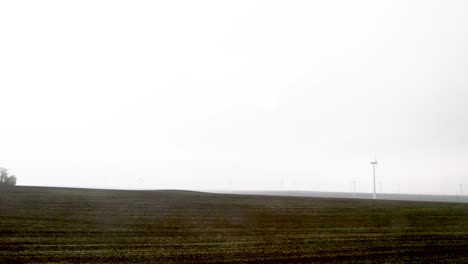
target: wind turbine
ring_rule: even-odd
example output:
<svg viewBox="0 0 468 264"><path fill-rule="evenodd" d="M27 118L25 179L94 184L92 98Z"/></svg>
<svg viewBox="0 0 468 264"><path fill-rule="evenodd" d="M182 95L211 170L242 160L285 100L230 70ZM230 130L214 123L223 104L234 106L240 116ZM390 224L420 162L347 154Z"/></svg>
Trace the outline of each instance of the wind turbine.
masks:
<svg viewBox="0 0 468 264"><path fill-rule="evenodd" d="M353 197L356 197L356 190L355 185L356 187L355 183L355 180L353 180Z"/></svg>
<svg viewBox="0 0 468 264"><path fill-rule="evenodd" d="M373 167L373 199L376 199L376 189L375 174L377 162L376 155L375 156L374 161L371 161L370 163Z"/></svg>

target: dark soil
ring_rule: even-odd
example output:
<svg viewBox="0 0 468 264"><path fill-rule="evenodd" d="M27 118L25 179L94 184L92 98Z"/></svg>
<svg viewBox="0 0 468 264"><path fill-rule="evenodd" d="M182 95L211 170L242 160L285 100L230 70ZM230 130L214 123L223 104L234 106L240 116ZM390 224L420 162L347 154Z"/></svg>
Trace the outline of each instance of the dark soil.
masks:
<svg viewBox="0 0 468 264"><path fill-rule="evenodd" d="M235 262L251 263L374 262L468 263L468 204L452 203L371 200L214 194L180 191L125 191L32 187L16 187L8 189L0 189L0 263L173 263L196 262L200 263Z"/></svg>

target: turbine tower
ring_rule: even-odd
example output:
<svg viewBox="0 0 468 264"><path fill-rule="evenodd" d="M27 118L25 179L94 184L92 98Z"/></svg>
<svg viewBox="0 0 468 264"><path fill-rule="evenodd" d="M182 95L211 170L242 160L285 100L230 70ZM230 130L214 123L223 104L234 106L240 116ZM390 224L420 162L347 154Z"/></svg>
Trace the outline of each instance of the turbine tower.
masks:
<svg viewBox="0 0 468 264"><path fill-rule="evenodd" d="M370 163L373 167L373 199L376 199L376 189L375 174L377 162L376 155L373 162L372 160Z"/></svg>
<svg viewBox="0 0 468 264"><path fill-rule="evenodd" d="M355 180L353 180L353 197L356 197L356 191L355 184Z"/></svg>

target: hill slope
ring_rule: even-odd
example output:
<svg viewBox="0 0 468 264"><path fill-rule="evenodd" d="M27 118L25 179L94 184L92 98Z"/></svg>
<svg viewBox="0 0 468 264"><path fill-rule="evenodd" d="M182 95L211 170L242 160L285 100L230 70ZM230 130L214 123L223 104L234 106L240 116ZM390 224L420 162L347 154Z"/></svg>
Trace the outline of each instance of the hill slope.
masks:
<svg viewBox="0 0 468 264"><path fill-rule="evenodd" d="M400 262L404 261L439 262L468 262L468 204L361 200L321 198L215 194L181 191L128 191L27 187L17 187L13 189L0 189L0 259L6 262L104 263L201 262L272 262L279 263L304 262L349 262L353 261Z"/></svg>

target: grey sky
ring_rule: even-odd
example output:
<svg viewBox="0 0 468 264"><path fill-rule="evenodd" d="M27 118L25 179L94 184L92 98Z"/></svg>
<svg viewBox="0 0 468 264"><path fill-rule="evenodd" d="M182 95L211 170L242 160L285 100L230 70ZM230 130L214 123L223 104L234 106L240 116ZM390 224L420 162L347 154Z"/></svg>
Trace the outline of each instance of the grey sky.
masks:
<svg viewBox="0 0 468 264"><path fill-rule="evenodd" d="M358 191L371 191L372 170L369 163L376 151L380 163L377 169L377 176L384 192L396 192L399 183L401 192L414 193L455 194L459 183L468 184L468 22L466 1L92 1L1 1L0 7L0 114L3 124L0 133L0 164L16 174L20 185L41 185L120 188L241 189L282 189L333 191L349 191L351 181L356 180Z"/></svg>

